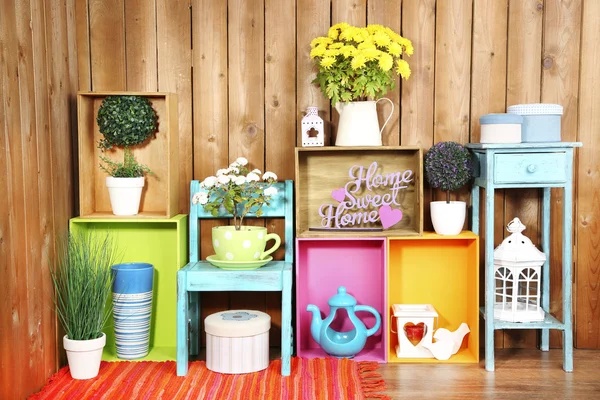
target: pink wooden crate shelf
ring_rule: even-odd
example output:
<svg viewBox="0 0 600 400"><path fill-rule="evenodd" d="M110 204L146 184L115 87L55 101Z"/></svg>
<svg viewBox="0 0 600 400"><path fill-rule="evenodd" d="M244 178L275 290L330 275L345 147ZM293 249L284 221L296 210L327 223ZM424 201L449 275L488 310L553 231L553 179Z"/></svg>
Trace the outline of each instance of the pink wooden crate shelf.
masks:
<svg viewBox="0 0 600 400"><path fill-rule="evenodd" d="M365 347L354 359L359 360L368 360L383 363L387 362L388 322L386 318L387 284L386 265L386 238L297 238L296 265L296 331L297 353L298 357L314 358L328 356L311 337L310 329L312 316L306 309L308 304L314 304L319 307L323 319L329 315L328 299L337 292L338 286L345 286L348 292L357 299L357 303L374 307L381 315L381 327L378 332L368 338ZM338 331L349 331L353 328L344 311L338 313L331 327ZM368 312L358 312L357 316L370 328L375 324L375 317Z"/></svg>

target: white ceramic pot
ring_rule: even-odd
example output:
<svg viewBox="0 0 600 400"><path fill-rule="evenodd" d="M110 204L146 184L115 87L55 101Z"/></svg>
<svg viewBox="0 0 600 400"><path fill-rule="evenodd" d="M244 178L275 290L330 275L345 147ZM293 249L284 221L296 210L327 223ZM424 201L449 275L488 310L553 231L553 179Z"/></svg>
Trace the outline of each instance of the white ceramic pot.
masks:
<svg viewBox="0 0 600 400"><path fill-rule="evenodd" d="M452 201L448 203L445 201L434 201L430 203L430 208L432 221L435 232L441 235L456 235L460 233L464 225L466 214L466 202L460 201Z"/></svg>
<svg viewBox="0 0 600 400"><path fill-rule="evenodd" d="M106 186L108 187L112 210L114 215L123 216L129 216L138 214L141 196L145 181L145 177L127 178L117 178L110 176L106 178Z"/></svg>
<svg viewBox="0 0 600 400"><path fill-rule="evenodd" d="M63 338L63 345L66 351L71 375L73 379L90 379L96 377L99 371L103 349L106 343L106 336L103 332L100 338L89 340L72 340L68 339L66 334Z"/></svg>
<svg viewBox="0 0 600 400"><path fill-rule="evenodd" d="M386 98L382 98L376 101L360 101L344 103L337 103L335 107L340 115L335 144L337 146L382 146L381 133L393 114L394 106L392 101ZM391 112L380 130L379 125L376 104L383 99L389 101L392 106Z"/></svg>

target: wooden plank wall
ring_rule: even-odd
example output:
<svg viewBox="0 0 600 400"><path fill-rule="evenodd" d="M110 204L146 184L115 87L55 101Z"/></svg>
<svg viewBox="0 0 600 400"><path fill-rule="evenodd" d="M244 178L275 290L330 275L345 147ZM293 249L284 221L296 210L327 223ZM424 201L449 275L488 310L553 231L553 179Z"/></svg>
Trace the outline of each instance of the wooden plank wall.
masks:
<svg viewBox="0 0 600 400"><path fill-rule="evenodd" d="M2 302L2 350L10 348L42 317L41 336L15 346L25 352L21 367L33 373L15 377L46 375L56 362L55 349L46 351L47 344L54 340L54 322L44 305L28 298L34 286L48 288L47 276L25 265L39 265L45 271L40 249L50 249L54 234L65 225L76 200L76 190L69 181L52 177L69 174L76 156L65 158L71 152L72 100L76 90L170 91L179 94L180 212L188 212L189 180L207 177L239 156L247 157L254 167L276 171L280 179L293 179L294 146L299 143L298 126L307 106L316 104L327 123L326 140L333 144L338 116L316 86L311 84L315 71L308 55L310 40L325 33L331 24L342 21L358 25L377 22L391 27L413 41L415 53L409 60L413 74L389 94L396 108L383 136L384 145L419 145L426 149L440 140L479 141L479 116L505 110L508 105L525 102L550 102L564 105L562 139L583 141L584 147L576 151L575 189L574 276L575 343L578 348L600 348L600 285L599 180L600 80L599 75L600 35L595 22L600 19L600 2L593 0L227 0L54 0L39 6L36 1L4 0L0 16L2 107L0 122L0 189L10 195L0 200L3 211L0 221L0 261L8 279L1 279L2 291L10 300ZM504 237L506 223L517 215L527 224L527 234L540 245L540 190L509 190L496 193L496 245ZM205 313L228 306L252 306L274 313L273 344L279 343L278 294L212 294L203 297ZM535 332L498 332L496 344L502 347L535 347L538 339ZM552 310L560 314L560 254L552 252ZM552 191L552 232L560 232L561 191ZM202 256L210 253L210 224L202 225ZM44 367L27 365L30 353L44 352ZM263 222L278 233L282 227L274 221ZM426 203L441 194L426 190ZM561 240L554 233L551 244L558 250ZM552 346L560 347L562 338L552 335ZM34 174L36 181L25 181L22 176ZM469 199L465 189L454 196ZM3 365L13 358L0 355ZM381 118L391 110L381 106ZM428 216L425 229L432 230Z"/></svg>
<svg viewBox="0 0 600 400"><path fill-rule="evenodd" d="M49 261L53 259L55 238L66 233L69 218L74 216L74 202L76 189L73 185L73 139L76 135L74 122L77 85L77 55L75 51L75 31L71 22L74 1L58 1L46 2L18 0L2 0L0 8L0 280L0 399L21 399L42 387L47 378L57 370L59 363L57 326L52 307L52 288L49 272Z"/></svg>

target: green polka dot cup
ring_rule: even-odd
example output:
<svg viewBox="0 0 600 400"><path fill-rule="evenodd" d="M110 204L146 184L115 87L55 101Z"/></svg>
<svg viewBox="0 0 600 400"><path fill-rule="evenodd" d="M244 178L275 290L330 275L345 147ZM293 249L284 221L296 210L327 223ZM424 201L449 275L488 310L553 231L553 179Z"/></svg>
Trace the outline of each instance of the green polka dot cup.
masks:
<svg viewBox="0 0 600 400"><path fill-rule="evenodd" d="M217 258L224 261L236 261L245 262L262 260L279 248L281 243L281 239L279 235L272 233L268 234L266 227L242 226L240 230L236 230L234 226L218 226L212 228L212 239L215 252ZM269 250L265 250L267 242L274 239L275 243Z"/></svg>

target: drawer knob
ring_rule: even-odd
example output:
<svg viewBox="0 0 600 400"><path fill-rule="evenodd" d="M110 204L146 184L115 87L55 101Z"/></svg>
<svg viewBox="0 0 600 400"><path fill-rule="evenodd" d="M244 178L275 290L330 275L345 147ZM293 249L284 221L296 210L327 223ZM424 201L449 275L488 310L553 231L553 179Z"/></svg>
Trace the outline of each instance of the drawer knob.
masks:
<svg viewBox="0 0 600 400"><path fill-rule="evenodd" d="M527 170L529 173L533 173L537 170L537 166L535 164L531 164L527 166Z"/></svg>

